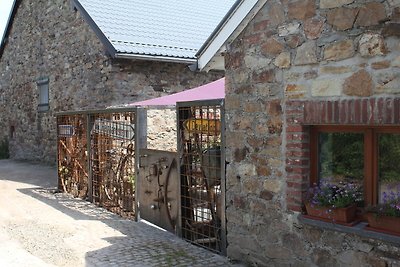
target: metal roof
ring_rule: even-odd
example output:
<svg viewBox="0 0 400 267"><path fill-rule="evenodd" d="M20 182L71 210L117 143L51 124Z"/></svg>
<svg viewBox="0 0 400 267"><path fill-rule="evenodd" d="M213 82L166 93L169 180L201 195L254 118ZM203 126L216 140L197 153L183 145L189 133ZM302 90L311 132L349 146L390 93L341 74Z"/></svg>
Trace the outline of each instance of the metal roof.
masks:
<svg viewBox="0 0 400 267"><path fill-rule="evenodd" d="M96 27L95 31L101 38L103 42L108 42L107 46L114 56L129 55L145 55L175 58L194 59L198 50L212 33L236 1L232 0L203 0L199 1L189 0L110 0L106 1L98 0L74 0L75 4L82 13L91 26Z"/></svg>
<svg viewBox="0 0 400 267"><path fill-rule="evenodd" d="M226 45L230 43L237 38L242 31L247 27L248 23L252 20L268 0L237 0L231 10L227 13L225 17L199 50L196 55L197 59L197 69L208 71L212 69L223 70L225 69L224 59L223 55L226 49Z"/></svg>
<svg viewBox="0 0 400 267"><path fill-rule="evenodd" d="M1 36L0 43L0 57L1 57L5 46L6 40L6 38L9 32L10 25L11 25L16 12L16 10L19 4L19 1L17 4L17 0L11 0L13 1L9 1L2 4L1 8L5 8L6 9L0 11L0 14L3 16L5 13L5 16L0 18L0 38Z"/></svg>

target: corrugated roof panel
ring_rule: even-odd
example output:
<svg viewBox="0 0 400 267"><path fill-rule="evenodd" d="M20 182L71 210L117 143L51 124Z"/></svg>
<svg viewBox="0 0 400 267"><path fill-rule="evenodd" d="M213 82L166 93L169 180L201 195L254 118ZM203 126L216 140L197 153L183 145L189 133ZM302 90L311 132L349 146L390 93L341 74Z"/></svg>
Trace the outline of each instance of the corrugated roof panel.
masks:
<svg viewBox="0 0 400 267"><path fill-rule="evenodd" d="M153 0L149 1L137 0L110 0L106 1L94 0L79 0L79 2L115 48L118 53L140 54L153 55L183 58L194 58L197 51L212 33L219 23L236 1L237 0L204 0L200 1L186 0Z"/></svg>

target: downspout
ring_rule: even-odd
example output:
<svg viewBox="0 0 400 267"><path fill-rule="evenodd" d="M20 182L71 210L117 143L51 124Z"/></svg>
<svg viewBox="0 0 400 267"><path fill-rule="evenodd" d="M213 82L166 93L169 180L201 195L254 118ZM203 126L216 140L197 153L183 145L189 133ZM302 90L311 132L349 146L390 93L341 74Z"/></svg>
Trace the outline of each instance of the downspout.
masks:
<svg viewBox="0 0 400 267"><path fill-rule="evenodd" d="M196 72L199 71L198 66L198 61L196 58L196 62L192 64L188 65L188 67L192 72Z"/></svg>

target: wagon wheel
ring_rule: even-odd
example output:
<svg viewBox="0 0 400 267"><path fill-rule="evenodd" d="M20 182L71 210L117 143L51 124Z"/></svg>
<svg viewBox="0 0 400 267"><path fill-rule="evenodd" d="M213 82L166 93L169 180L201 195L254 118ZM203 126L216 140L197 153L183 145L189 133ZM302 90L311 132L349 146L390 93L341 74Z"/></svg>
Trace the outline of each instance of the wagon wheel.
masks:
<svg viewBox="0 0 400 267"><path fill-rule="evenodd" d="M107 206L111 205L114 206L117 201L116 196L117 189L116 186L117 174L118 170L114 167L116 163L115 158L115 152L111 150L112 151L106 151L109 153L105 160L105 163L102 182L102 192L104 192L104 199L102 196L102 200L103 204L105 204L104 202L108 203Z"/></svg>
<svg viewBox="0 0 400 267"><path fill-rule="evenodd" d="M173 159L170 164L168 170L164 187L164 203L167 214L167 216L168 220L173 228L175 228L176 222L176 216L178 213L178 208L179 210L178 203L176 197L171 196L171 192L174 192L173 188L177 188L179 187L178 179L170 179L171 174L171 170L175 167L176 167L176 161L177 160ZM172 190L169 190L169 188L172 188Z"/></svg>
<svg viewBox="0 0 400 267"><path fill-rule="evenodd" d="M103 176L103 185L102 185L104 193L108 200L114 202L114 181L113 183L114 178L116 175L111 166L106 166L105 169Z"/></svg>
<svg viewBox="0 0 400 267"><path fill-rule="evenodd" d="M122 200L122 209L129 212L133 211L134 191L135 170L134 165L134 151L133 144L129 144L126 149L128 153L123 157L122 157L119 165L118 172L117 184L119 187L119 192L118 198Z"/></svg>

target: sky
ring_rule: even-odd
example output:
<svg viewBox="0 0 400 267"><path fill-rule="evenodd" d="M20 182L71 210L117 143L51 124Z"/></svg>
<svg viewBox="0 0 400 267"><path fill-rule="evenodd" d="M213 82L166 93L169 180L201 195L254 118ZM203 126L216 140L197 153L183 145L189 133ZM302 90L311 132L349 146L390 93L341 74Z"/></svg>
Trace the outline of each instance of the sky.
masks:
<svg viewBox="0 0 400 267"><path fill-rule="evenodd" d="M2 38L4 33L5 28L8 20L10 11L12 7L14 0L0 0L0 38Z"/></svg>

